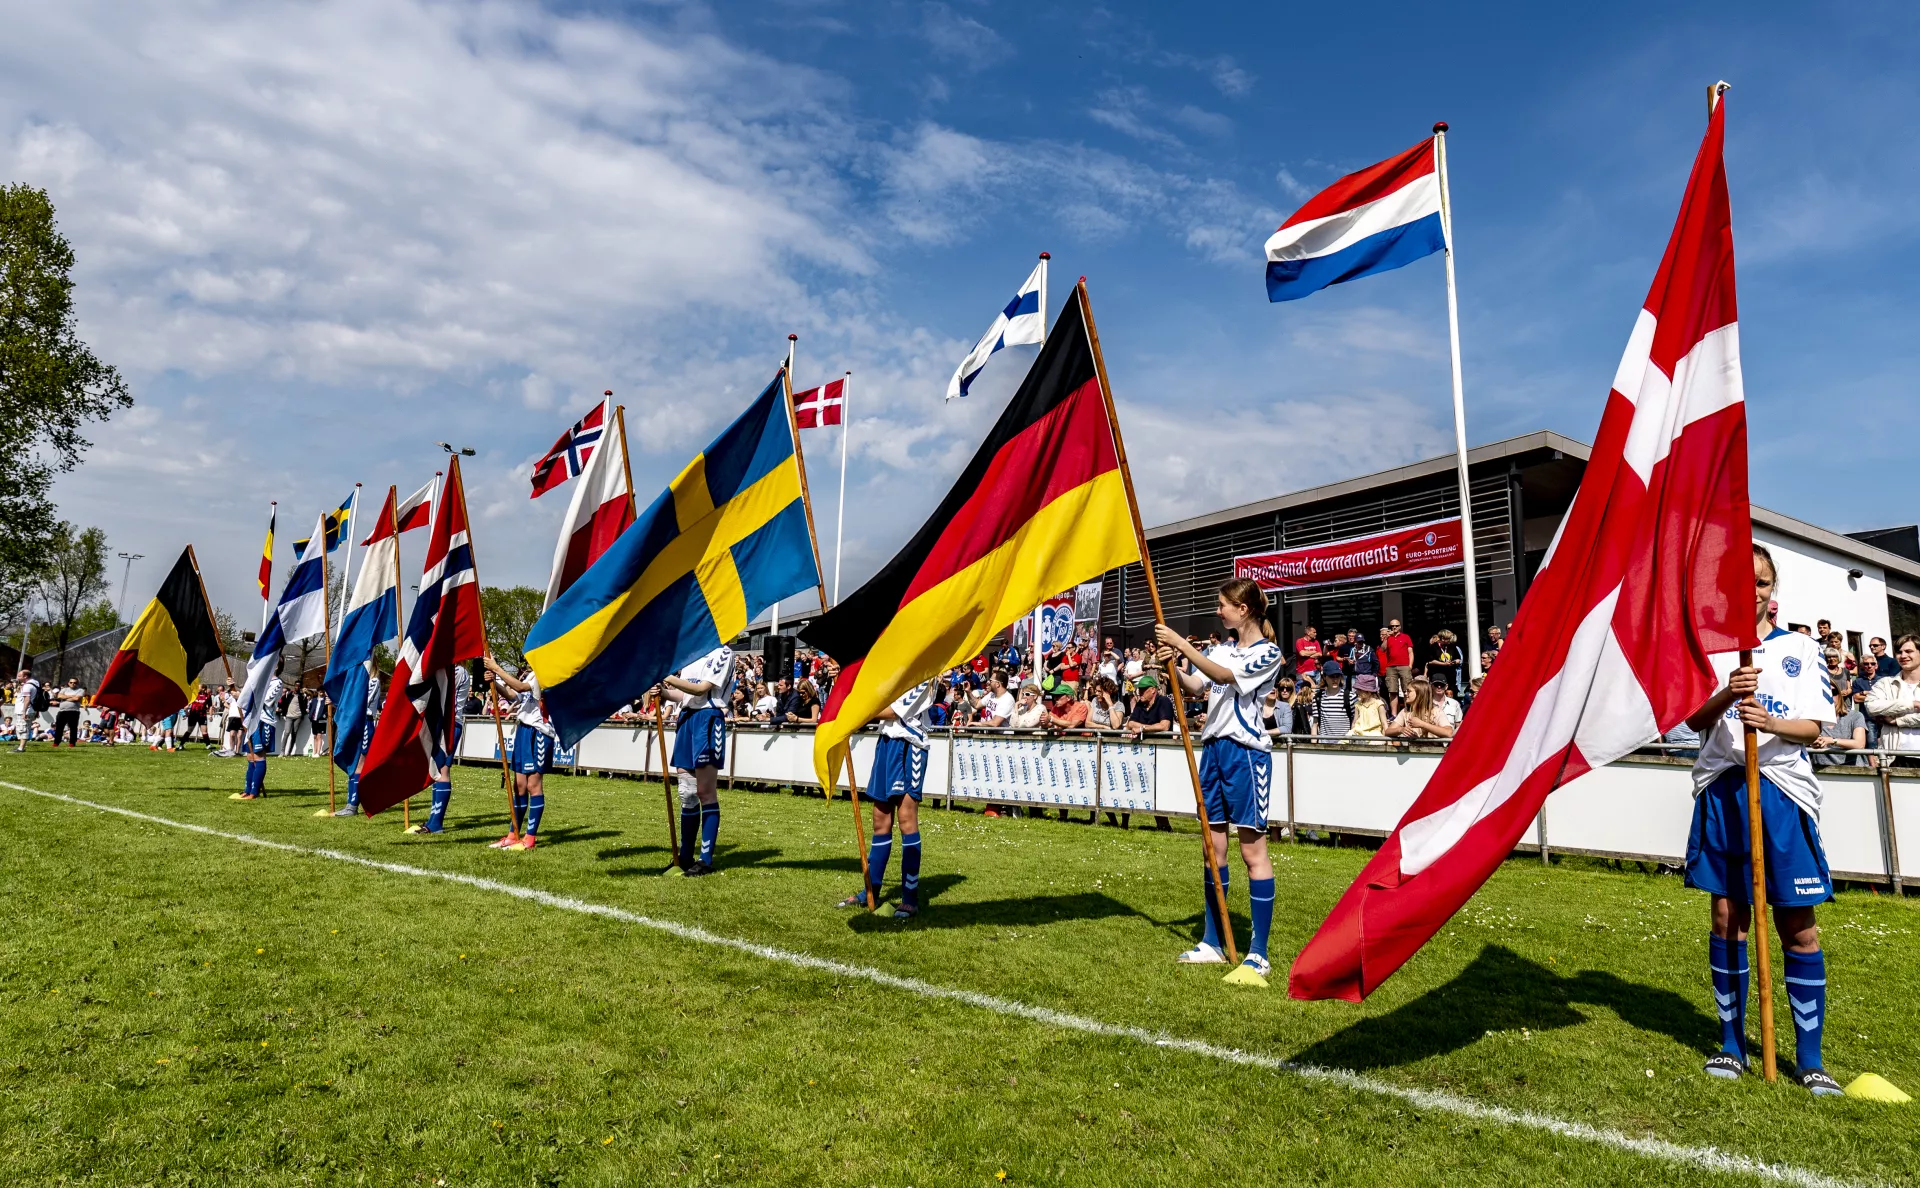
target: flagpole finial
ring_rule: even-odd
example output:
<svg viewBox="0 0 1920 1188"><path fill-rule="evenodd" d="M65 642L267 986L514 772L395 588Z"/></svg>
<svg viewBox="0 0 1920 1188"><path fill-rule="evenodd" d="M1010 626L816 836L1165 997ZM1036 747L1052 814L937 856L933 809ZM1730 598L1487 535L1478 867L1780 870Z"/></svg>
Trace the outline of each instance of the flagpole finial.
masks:
<svg viewBox="0 0 1920 1188"><path fill-rule="evenodd" d="M1447 122L1443 121L1438 121L1432 127L1433 134L1443 134L1449 130L1449 126Z"/></svg>
<svg viewBox="0 0 1920 1188"><path fill-rule="evenodd" d="M614 394L612 389L608 389L603 391L604 396L610 397Z"/></svg>
<svg viewBox="0 0 1920 1188"><path fill-rule="evenodd" d="M788 337L790 342L797 342L798 337L796 333L790 333Z"/></svg>
<svg viewBox="0 0 1920 1188"><path fill-rule="evenodd" d="M1050 260L1051 258L1050 253L1045 251L1039 252L1039 259L1044 260Z"/></svg>
<svg viewBox="0 0 1920 1188"><path fill-rule="evenodd" d="M1713 112L1726 91L1730 90L1731 84L1722 79L1708 87L1709 101L1709 115Z"/></svg>

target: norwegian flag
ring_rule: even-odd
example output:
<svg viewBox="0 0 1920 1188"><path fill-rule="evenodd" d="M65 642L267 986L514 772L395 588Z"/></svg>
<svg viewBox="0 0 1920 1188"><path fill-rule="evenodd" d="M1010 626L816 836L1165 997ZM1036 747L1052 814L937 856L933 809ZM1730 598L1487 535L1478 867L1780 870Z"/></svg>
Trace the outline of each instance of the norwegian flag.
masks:
<svg viewBox="0 0 1920 1188"><path fill-rule="evenodd" d="M1724 103L1717 103L1693 167L1677 223L1616 375L1582 484L1475 705L1421 795L1292 965L1289 990L1294 997L1362 1000L1416 952L1470 897L1509 854L1552 790L1659 737L1705 702L1717 686L1708 656L1756 646L1746 437L1729 204L1723 161Z"/></svg>
<svg viewBox="0 0 1920 1188"><path fill-rule="evenodd" d="M844 377L816 388L794 393L793 400L796 427L804 429L842 424L846 381Z"/></svg>
<svg viewBox="0 0 1920 1188"><path fill-rule="evenodd" d="M634 501L631 488L623 420L589 460L575 489L556 546L544 605L550 605L585 572L635 520Z"/></svg>
<svg viewBox="0 0 1920 1188"><path fill-rule="evenodd" d="M530 498L536 498L558 487L579 474L590 459L604 432L610 411L610 391L606 399L578 421L559 438L535 467L532 476L532 490Z"/></svg>
<svg viewBox="0 0 1920 1188"><path fill-rule="evenodd" d="M421 791L443 773L451 745L450 726L461 707L452 704L453 666L485 654L486 646L463 487L457 457L450 460L444 497L440 499L428 545L422 576L393 675L390 694L361 767L359 785L361 808L371 817Z"/></svg>

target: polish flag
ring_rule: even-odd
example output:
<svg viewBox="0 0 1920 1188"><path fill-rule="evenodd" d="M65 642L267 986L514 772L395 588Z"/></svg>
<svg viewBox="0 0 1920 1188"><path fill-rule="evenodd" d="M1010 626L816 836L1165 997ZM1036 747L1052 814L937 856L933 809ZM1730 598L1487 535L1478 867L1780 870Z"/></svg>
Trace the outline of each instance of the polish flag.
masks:
<svg viewBox="0 0 1920 1188"><path fill-rule="evenodd" d="M1709 656L1755 646L1746 430L1736 311L1734 258L1723 157L1724 101L1715 104L1670 241L1616 376L1580 489L1470 714L1420 796L1293 964L1289 989L1294 998L1360 1000L1377 988L1453 916L1514 848L1552 790L1653 740L1703 704L1717 687Z"/></svg>
<svg viewBox="0 0 1920 1188"><path fill-rule="evenodd" d="M796 427L804 429L841 424L845 397L845 377L815 388L793 394L793 402Z"/></svg>
<svg viewBox="0 0 1920 1188"><path fill-rule="evenodd" d="M548 606L579 578L634 521L634 507L629 478L625 436L618 425L608 423L608 429L579 472L569 508L556 545L545 602Z"/></svg>

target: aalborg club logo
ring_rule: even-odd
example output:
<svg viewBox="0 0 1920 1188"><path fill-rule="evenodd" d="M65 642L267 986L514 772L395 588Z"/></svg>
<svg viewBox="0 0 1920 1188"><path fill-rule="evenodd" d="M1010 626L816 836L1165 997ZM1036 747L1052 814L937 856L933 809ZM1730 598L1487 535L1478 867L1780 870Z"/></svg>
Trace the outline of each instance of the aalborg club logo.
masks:
<svg viewBox="0 0 1920 1188"><path fill-rule="evenodd" d="M1788 657L1783 659L1781 667L1785 675L1791 678L1797 678L1801 672L1801 661L1796 657Z"/></svg>

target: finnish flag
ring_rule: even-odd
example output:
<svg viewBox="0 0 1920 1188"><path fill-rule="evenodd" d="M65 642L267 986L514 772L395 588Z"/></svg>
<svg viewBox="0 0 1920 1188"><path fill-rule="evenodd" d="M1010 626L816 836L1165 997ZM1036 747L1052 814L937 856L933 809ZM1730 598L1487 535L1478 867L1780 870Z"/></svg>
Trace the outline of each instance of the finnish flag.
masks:
<svg viewBox="0 0 1920 1188"><path fill-rule="evenodd" d="M1046 281L1049 255L1043 252L1033 271L952 376L946 395L947 399L966 395L972 382L983 369L991 355L1007 345L1043 344L1045 336Z"/></svg>

